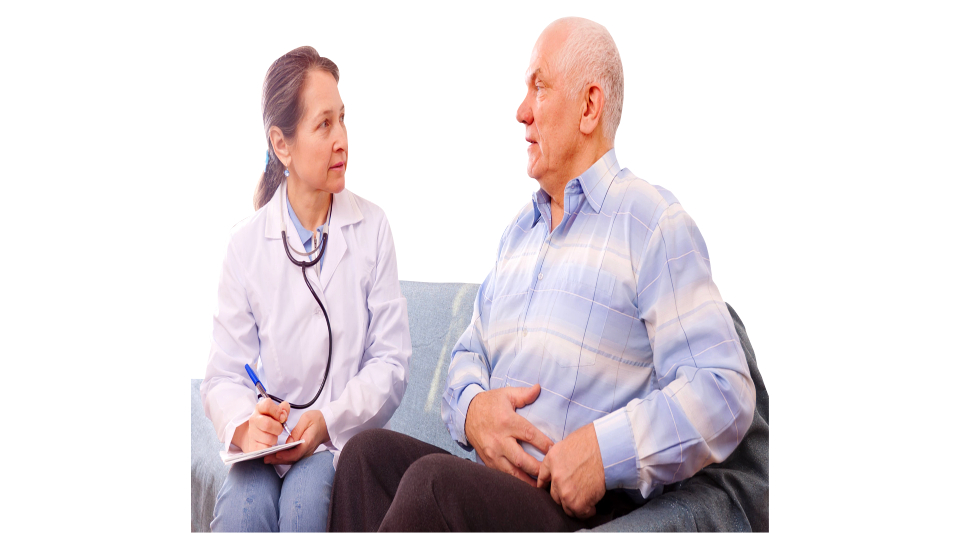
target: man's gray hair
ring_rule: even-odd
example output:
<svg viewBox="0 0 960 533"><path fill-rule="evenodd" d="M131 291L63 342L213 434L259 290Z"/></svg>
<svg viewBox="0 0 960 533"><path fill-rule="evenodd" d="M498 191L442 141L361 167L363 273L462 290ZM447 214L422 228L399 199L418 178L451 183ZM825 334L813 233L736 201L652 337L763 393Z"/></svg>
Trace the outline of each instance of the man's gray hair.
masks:
<svg viewBox="0 0 960 533"><path fill-rule="evenodd" d="M576 97L589 83L597 83L602 89L605 99L605 104L601 120L604 134L612 143L621 119L624 89L623 67L617 47L612 37L605 27L591 20L575 17L566 17L553 22L550 26L561 24L569 28L570 32L557 56L559 70L565 78L569 97Z"/></svg>

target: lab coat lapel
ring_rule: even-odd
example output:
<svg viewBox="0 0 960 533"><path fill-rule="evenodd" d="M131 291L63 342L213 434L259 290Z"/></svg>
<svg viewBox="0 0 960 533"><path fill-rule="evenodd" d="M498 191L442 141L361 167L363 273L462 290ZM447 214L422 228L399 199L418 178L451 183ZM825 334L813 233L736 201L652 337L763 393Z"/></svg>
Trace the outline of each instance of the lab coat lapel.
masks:
<svg viewBox="0 0 960 533"><path fill-rule="evenodd" d="M355 198L352 194L345 190L340 193L334 195L333 205L328 238L328 249L324 258L320 278L320 285L325 291L347 250L347 246L344 231L350 231L347 227L362 220L362 214Z"/></svg>
<svg viewBox="0 0 960 533"><path fill-rule="evenodd" d="M268 216L266 223L265 236L270 239L282 239L281 231L286 231L287 243L291 249L305 254L305 249L294 224L288 214L286 184L284 180L267 206ZM327 300L324 294L314 266L306 269L307 278L313 287L324 306L328 307ZM302 278L301 269L290 262L286 255L281 241L280 251L283 255L282 259L284 272L289 271L298 278ZM300 261L308 260L308 257L293 253L294 258ZM325 257L324 262L328 261Z"/></svg>

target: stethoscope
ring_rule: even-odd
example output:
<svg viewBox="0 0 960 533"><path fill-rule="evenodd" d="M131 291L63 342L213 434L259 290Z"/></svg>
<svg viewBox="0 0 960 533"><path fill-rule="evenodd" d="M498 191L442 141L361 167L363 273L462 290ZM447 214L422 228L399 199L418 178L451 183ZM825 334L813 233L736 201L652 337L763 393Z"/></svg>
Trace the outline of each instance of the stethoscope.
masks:
<svg viewBox="0 0 960 533"><path fill-rule="evenodd" d="M325 250L332 213L333 194L331 200L325 225L319 243L319 253L315 259L304 261L298 261L292 254L288 244L285 230L280 231L282 238L286 255L293 264L301 268L304 281L322 311L325 318L328 331L328 358L325 372L319 389L311 401L305 404L289 404L291 409L307 409L316 402L322 392L330 370L332 357L332 331L330 321L326 309L317 294L308 280L306 273L306 268L315 266L322 258ZM281 205L281 228L286 228L283 214L286 210L286 205ZM314 252L300 252L294 248L292 252L302 256L309 257ZM278 404L285 400L271 394L266 394ZM286 186L279 192L286 197ZM283 198L281 202L286 203L287 199ZM318 249L315 243L314 250Z"/></svg>

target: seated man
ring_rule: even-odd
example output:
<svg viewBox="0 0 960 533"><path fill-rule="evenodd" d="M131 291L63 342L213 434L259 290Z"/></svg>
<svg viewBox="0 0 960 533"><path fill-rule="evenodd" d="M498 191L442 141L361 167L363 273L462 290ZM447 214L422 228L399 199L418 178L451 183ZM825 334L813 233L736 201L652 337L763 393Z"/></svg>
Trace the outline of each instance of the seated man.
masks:
<svg viewBox="0 0 960 533"><path fill-rule="evenodd" d="M606 28L585 19L567 18L548 25L536 43L526 77L528 91L516 114L529 142L527 172L541 186L503 233L495 266L478 291L472 323L453 350L441 414L454 439L466 449L475 449L480 465L403 435L377 429L352 438L342 453L334 487L330 526L334 530L572 530L596 526L627 513L661 493L664 486L690 477L709 464L723 461L738 446L753 418L756 392L731 316L713 282L705 242L693 221L669 191L649 184L620 166L613 147L622 107L623 73L618 51Z"/></svg>

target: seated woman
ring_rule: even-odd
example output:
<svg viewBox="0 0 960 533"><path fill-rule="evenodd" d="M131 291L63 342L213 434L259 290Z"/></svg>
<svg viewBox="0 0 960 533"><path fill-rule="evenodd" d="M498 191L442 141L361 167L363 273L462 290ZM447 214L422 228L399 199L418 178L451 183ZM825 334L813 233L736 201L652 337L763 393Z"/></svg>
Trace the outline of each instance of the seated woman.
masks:
<svg viewBox="0 0 960 533"><path fill-rule="evenodd" d="M201 391L203 405L222 442L249 453L287 442L305 441L296 447L232 465L217 498L211 528L216 531L325 531L336 458L348 439L365 429L385 427L404 395L411 351L406 302L400 291L392 232L382 209L345 189L348 147L343 104L338 90L339 68L308 46L284 54L270 66L263 85L262 112L268 145L267 164L255 195L256 212L233 227L223 264L210 355ZM269 397L260 398L245 365L255 368Z"/></svg>

